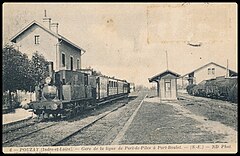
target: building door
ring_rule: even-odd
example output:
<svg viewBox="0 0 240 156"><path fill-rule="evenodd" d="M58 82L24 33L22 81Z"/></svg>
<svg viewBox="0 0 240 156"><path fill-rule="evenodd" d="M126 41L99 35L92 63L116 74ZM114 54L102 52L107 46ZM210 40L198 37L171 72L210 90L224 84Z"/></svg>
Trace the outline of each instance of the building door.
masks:
<svg viewBox="0 0 240 156"><path fill-rule="evenodd" d="M70 69L73 70L73 57L70 57Z"/></svg>
<svg viewBox="0 0 240 156"><path fill-rule="evenodd" d="M171 83L172 82L169 81L165 82L165 98L171 98Z"/></svg>

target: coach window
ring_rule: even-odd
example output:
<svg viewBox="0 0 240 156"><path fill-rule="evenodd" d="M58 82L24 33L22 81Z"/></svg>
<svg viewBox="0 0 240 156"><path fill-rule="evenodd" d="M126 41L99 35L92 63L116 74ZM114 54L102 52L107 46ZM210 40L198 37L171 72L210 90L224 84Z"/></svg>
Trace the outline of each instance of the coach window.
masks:
<svg viewBox="0 0 240 156"><path fill-rule="evenodd" d="M66 54L62 53L62 67L65 67L65 55Z"/></svg>
<svg viewBox="0 0 240 156"><path fill-rule="evenodd" d="M34 38L35 45L36 44L40 44L40 36L39 35L35 35Z"/></svg>

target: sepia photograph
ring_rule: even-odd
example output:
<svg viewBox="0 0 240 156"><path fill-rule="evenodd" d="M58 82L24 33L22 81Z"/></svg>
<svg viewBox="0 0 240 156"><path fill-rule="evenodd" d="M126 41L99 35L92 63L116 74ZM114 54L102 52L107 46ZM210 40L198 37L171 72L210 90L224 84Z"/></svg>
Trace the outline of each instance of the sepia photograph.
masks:
<svg viewBox="0 0 240 156"><path fill-rule="evenodd" d="M88 3L16 3L4 2L2 6L2 129L2 153L59 153L204 153L238 153L238 84L237 3Z"/></svg>

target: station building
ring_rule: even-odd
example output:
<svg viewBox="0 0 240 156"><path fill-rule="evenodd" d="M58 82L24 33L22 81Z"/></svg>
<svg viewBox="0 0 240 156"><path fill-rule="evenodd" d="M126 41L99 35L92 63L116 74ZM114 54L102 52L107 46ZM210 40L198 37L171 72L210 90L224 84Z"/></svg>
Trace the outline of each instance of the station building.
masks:
<svg viewBox="0 0 240 156"><path fill-rule="evenodd" d="M176 73L169 70L167 70L163 72L152 77L148 79L150 83L152 82L156 82L157 84L157 94L160 99L165 100L177 100L177 79L180 75Z"/></svg>
<svg viewBox="0 0 240 156"><path fill-rule="evenodd" d="M62 70L71 70L75 71L81 69L81 57L86 51L82 48L63 36L58 33L58 23L53 23L50 18L45 16L41 23L34 20L23 28L10 39L16 49L24 53L31 59L33 53L37 52L42 55L43 55L45 59L53 64L53 70L57 71ZM35 101L36 99L32 93L24 92L18 92L19 98L21 95L20 101L26 100L29 101Z"/></svg>
<svg viewBox="0 0 240 156"><path fill-rule="evenodd" d="M81 69L81 57L86 51L58 33L58 23L52 23L50 18L45 17L42 24L36 21L32 22L25 27L19 32L9 40L23 53L27 54L30 59L33 53L37 52L45 57L48 62L53 62L53 70L57 71L65 69L68 70L74 70Z"/></svg>
<svg viewBox="0 0 240 156"><path fill-rule="evenodd" d="M187 85L194 84L198 84L203 81L206 80L215 79L215 78L224 76L227 77L234 77L238 75L237 72L234 71L226 68L226 67L220 65L213 62L211 62L194 70L190 72L179 77L178 82L180 88L185 89Z"/></svg>

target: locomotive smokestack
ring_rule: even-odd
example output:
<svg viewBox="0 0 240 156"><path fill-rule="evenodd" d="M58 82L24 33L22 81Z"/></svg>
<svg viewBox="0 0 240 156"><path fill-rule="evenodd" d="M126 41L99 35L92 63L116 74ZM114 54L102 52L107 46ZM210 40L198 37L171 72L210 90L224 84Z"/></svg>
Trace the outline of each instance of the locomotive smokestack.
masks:
<svg viewBox="0 0 240 156"><path fill-rule="evenodd" d="M53 78L53 62L49 62L48 66L49 76L49 77Z"/></svg>

